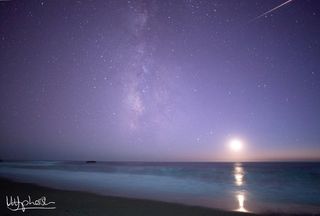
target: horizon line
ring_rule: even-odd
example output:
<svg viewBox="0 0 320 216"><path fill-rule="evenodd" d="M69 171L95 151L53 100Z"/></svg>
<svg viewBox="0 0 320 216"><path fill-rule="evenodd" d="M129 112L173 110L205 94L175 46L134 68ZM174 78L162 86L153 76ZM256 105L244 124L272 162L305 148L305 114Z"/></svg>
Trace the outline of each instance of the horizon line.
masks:
<svg viewBox="0 0 320 216"><path fill-rule="evenodd" d="M320 158L318 159L310 159L282 160L250 160L244 161L246 160L240 161L225 161L221 160L213 161L214 160L210 161L209 160L205 161L198 160L198 161L193 160L187 161L186 160L176 161L171 160L165 161L160 161L140 160L77 160L59 159L61 160L53 159L44 160L42 159L0 159L0 164L2 163L1 162L22 161L55 161L76 162L86 162L90 161L99 162L120 163L266 163L287 162L320 162Z"/></svg>

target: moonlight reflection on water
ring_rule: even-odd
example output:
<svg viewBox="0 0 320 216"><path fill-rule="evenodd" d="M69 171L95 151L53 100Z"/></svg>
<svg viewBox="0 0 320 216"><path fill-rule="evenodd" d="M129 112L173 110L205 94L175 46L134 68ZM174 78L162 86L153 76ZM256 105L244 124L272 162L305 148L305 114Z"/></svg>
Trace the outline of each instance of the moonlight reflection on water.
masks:
<svg viewBox="0 0 320 216"><path fill-rule="evenodd" d="M235 163L234 168L234 180L235 178L234 184L237 186L236 197L239 206L237 210L236 208L236 211L244 212L248 212L248 211L245 207L245 193L242 188L241 186L245 185L244 184L244 169L241 163Z"/></svg>

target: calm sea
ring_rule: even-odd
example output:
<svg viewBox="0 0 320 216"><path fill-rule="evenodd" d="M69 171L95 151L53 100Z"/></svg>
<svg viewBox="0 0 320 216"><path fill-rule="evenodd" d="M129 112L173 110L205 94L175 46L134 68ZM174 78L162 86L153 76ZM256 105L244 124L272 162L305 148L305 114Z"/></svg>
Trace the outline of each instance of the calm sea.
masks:
<svg viewBox="0 0 320 216"><path fill-rule="evenodd" d="M276 162L260 163L256 162L244 163L159 163L125 162L100 162L88 164L84 162L38 161L12 161L0 163L0 176L24 182L29 182L61 189L88 191L100 194L150 199L219 208L227 210L255 212L273 212L320 213L320 162Z"/></svg>

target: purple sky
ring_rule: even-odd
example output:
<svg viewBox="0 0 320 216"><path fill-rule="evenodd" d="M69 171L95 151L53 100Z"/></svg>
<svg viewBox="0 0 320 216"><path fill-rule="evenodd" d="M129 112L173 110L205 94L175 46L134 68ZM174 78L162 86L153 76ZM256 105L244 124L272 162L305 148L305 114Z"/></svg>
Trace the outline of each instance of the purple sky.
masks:
<svg viewBox="0 0 320 216"><path fill-rule="evenodd" d="M234 137L244 140L245 146L239 158L243 160L284 160L319 159L320 151L320 1L293 1L262 17L253 19L284 2L279 0L257 1L204 1L198 0L168 1L35 1L0 1L0 157L7 159L120 160L173 161L201 161L234 160L227 146L228 140Z"/></svg>

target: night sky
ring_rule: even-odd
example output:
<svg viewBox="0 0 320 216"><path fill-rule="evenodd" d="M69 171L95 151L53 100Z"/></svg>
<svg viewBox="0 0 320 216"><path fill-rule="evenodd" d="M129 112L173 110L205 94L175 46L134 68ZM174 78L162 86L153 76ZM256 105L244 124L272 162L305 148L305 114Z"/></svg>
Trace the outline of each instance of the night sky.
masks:
<svg viewBox="0 0 320 216"><path fill-rule="evenodd" d="M209 1L195 0L159 1L29 1L0 1L0 158L7 159L119 160L165 161L230 161L236 157L242 160L310 160L320 158L320 1L294 0L265 15L259 16L281 4L286 0L246 1L235 0ZM235 157L228 148L228 140L236 137L245 143L243 151Z"/></svg>

